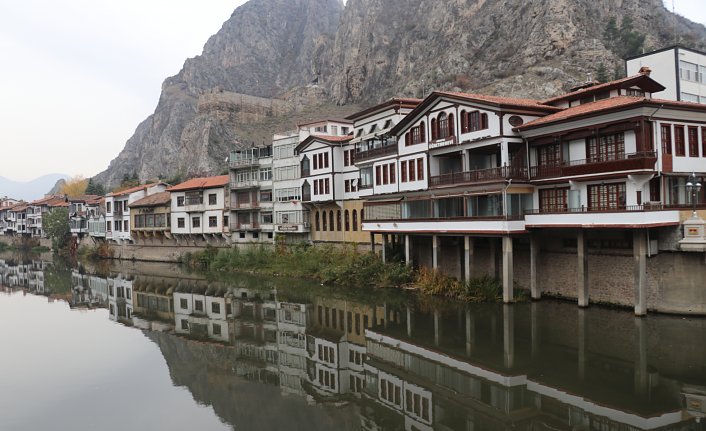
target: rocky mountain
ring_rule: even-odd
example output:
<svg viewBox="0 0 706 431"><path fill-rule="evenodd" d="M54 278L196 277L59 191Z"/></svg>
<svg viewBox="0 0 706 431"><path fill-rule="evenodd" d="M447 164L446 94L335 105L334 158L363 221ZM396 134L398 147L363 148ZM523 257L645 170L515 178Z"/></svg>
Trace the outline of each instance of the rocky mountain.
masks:
<svg viewBox="0 0 706 431"><path fill-rule="evenodd" d="M6 196L11 198L28 201L35 200L41 198L46 194L50 194L54 193L55 187L60 182L68 178L68 176L63 174L50 174L39 177L33 180L24 182L11 180L0 176L0 197Z"/></svg>
<svg viewBox="0 0 706 431"><path fill-rule="evenodd" d="M178 74L165 80L155 113L142 122L108 169L97 176L97 181L115 186L125 174L136 172L141 179L159 176L210 174L224 171L224 159L231 149L269 140L274 132L291 129L299 121L320 116L342 116L364 106L394 96L420 96L434 89L456 89L502 95L544 98L558 93L587 78L587 74L612 76L622 73L626 48L648 50L672 44L676 40L695 48L706 48L706 27L671 14L660 0L619 0L608 2L565 0L520 2L513 0L348 0L344 7L340 0L252 0L237 9L205 46L202 55L187 60Z"/></svg>

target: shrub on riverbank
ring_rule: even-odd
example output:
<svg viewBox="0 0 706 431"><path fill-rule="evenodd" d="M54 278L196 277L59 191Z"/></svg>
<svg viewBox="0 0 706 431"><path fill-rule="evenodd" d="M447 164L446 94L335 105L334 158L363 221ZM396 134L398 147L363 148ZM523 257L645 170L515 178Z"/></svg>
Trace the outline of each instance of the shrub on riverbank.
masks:
<svg viewBox="0 0 706 431"><path fill-rule="evenodd" d="M114 256L114 251L111 246L107 243L99 243L93 247L89 246L83 246L79 248L78 253L79 258L83 259L87 259L93 261L104 259L112 259Z"/></svg>
<svg viewBox="0 0 706 431"><path fill-rule="evenodd" d="M347 286L402 287L411 285L424 294L474 301L496 301L500 299L502 290L500 283L494 278L487 276L463 282L434 270L423 268L416 271L402 262L383 263L378 255L368 252L360 253L353 246L339 247L330 245L312 246L306 243L287 246L281 245L275 248L264 246L255 246L243 249L236 247L225 250L219 250L210 246L204 251L193 253L187 253L182 256L182 262L190 268L220 272L245 272L270 275L316 279L325 284L333 284Z"/></svg>
<svg viewBox="0 0 706 431"><path fill-rule="evenodd" d="M205 269L215 271L239 271L293 277L314 278L328 284L387 287L403 285L413 281L413 271L402 263L382 263L378 257L371 253L359 253L352 247L320 246L315 247L303 243L291 246L273 248L264 246L255 246L244 249L234 247L227 250L218 250L211 248L195 253L186 253L181 260L191 268Z"/></svg>

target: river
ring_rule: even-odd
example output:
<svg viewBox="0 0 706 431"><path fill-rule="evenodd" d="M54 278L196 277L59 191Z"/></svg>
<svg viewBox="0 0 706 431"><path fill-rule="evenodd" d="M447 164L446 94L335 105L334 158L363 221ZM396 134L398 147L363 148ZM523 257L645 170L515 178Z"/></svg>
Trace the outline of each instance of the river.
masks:
<svg viewBox="0 0 706 431"><path fill-rule="evenodd" d="M638 319L628 310L594 307L580 309L574 304L551 300L514 304L470 304L418 296L398 290L337 289L303 281L248 276L203 278L173 265L123 262L110 265L73 267L45 256L21 257L5 254L0 259L0 430L507 430L706 430L706 322L704 318L652 314Z"/></svg>

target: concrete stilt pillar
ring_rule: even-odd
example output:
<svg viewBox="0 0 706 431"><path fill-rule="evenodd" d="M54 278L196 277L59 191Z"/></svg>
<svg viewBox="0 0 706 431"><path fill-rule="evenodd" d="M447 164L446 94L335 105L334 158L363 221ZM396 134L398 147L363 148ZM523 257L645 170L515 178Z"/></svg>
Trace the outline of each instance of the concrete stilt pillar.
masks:
<svg viewBox="0 0 706 431"><path fill-rule="evenodd" d="M381 254L383 263L386 263L387 259L388 238L388 234L382 234L382 241Z"/></svg>
<svg viewBox="0 0 706 431"><path fill-rule="evenodd" d="M439 239L438 235L432 235L432 268L436 270L437 268L438 270L438 247Z"/></svg>
<svg viewBox="0 0 706 431"><path fill-rule="evenodd" d="M434 310L434 342L436 346L440 346L441 330L440 314L438 310Z"/></svg>
<svg viewBox="0 0 706 431"><path fill-rule="evenodd" d="M644 319L635 319L636 334L635 341L635 364L634 368L635 372L634 380L635 384L635 392L639 394L646 395L649 387L649 381L647 357L647 330L645 327L646 324Z"/></svg>
<svg viewBox="0 0 706 431"><path fill-rule="evenodd" d="M472 274L474 266L474 242L472 237L466 235L464 238L464 276L466 281L470 281L472 277Z"/></svg>
<svg viewBox="0 0 706 431"><path fill-rule="evenodd" d="M371 232L370 235L371 248L371 252L374 253L376 252L375 239L375 234Z"/></svg>
<svg viewBox="0 0 706 431"><path fill-rule="evenodd" d="M472 315L470 309L467 309L465 318L466 326L466 352L467 356L471 356L474 350L475 346L475 323Z"/></svg>
<svg viewBox="0 0 706 431"><path fill-rule="evenodd" d="M407 317L406 321L407 329L407 336L412 339L413 323L413 313L412 309L408 306L406 310L407 312Z"/></svg>
<svg viewBox="0 0 706 431"><path fill-rule="evenodd" d="M513 301L514 274L513 267L513 250L512 237L508 236L504 236L502 239L503 265L502 271L503 277L502 276L503 288L503 302L508 303Z"/></svg>
<svg viewBox="0 0 706 431"><path fill-rule="evenodd" d="M538 314L538 305L536 302L532 302L530 305L531 347L531 355L532 359L536 359L540 354L540 330Z"/></svg>
<svg viewBox="0 0 706 431"><path fill-rule="evenodd" d="M530 235L530 282L531 298L538 301L541 297L541 291L540 287L538 283L538 279L537 268L539 256L539 239L537 233L533 232Z"/></svg>
<svg viewBox="0 0 706 431"><path fill-rule="evenodd" d="M503 304L503 339L504 365L507 369L514 367L514 309L512 305Z"/></svg>
<svg viewBox="0 0 706 431"><path fill-rule="evenodd" d="M490 254L488 271L490 276L497 279L498 278L497 271L497 245L496 238L489 238L489 250Z"/></svg>
<svg viewBox="0 0 706 431"><path fill-rule="evenodd" d="M646 231L643 229L637 229L633 231L633 247L635 263L634 268L634 295L635 299L634 312L636 316L643 316L647 314L647 297L647 246Z"/></svg>
<svg viewBox="0 0 706 431"><path fill-rule="evenodd" d="M578 276L577 285L578 290L577 294L579 307L587 307L589 304L589 296L588 257L587 242L585 236L585 231L580 228L577 237L577 245L578 265L577 272Z"/></svg>
<svg viewBox="0 0 706 431"><path fill-rule="evenodd" d="M580 380L583 381L585 377L586 357L586 316L587 310L579 308L578 313L577 338L578 354L578 375Z"/></svg>
<svg viewBox="0 0 706 431"><path fill-rule="evenodd" d="M411 236L409 235L405 235L405 259L406 265L411 266L412 264L412 257L411 246L412 248L411 240Z"/></svg>

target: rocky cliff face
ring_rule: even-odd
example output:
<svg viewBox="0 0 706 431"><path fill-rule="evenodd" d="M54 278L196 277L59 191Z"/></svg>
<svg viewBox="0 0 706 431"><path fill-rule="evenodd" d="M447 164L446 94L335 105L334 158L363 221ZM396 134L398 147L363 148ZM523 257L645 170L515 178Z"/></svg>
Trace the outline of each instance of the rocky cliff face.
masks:
<svg viewBox="0 0 706 431"><path fill-rule="evenodd" d="M706 28L669 13L660 0L619 0L608 2L565 0L522 2L508 0L349 0L345 6L338 0L252 0L236 10L219 32L207 41L202 55L186 61L180 73L164 81L161 97L154 114L141 123L123 151L96 180L115 186L126 173L137 172L141 179L158 176L212 174L224 170L223 160L231 149L268 139L276 131L291 129L295 120L334 114L343 115L365 105L394 96L420 96L434 89L458 89L524 97L552 96L585 79L590 72L595 77L601 64L610 78L623 67L616 42L604 32L612 16L619 24L630 19L636 32L645 36L644 49L651 49L673 44L675 37L693 48L706 48Z"/></svg>

